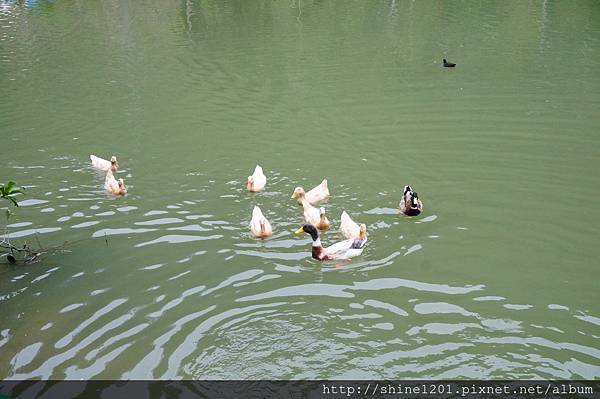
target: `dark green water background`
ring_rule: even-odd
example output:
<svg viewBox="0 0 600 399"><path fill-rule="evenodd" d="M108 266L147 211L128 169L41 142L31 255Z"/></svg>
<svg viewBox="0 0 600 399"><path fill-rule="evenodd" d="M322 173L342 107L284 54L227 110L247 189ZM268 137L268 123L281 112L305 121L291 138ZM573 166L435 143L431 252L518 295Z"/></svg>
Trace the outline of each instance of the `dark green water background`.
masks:
<svg viewBox="0 0 600 399"><path fill-rule="evenodd" d="M35 230L42 245L53 246L68 240L81 240L31 266L0 265L0 378L17 378L600 378L599 172L600 168L600 3L596 1L116 1L1 1L0 6L0 177L28 187L9 229L15 242L35 242ZM318 263L309 257L310 240L292 234L302 215L289 197L296 185L312 186L328 177L333 197L325 206L334 226L322 239L333 243L343 209L368 226L370 243L363 255L349 263ZM118 156L130 194L122 199L105 195L101 177L88 166L89 153ZM394 213L404 184L411 183L425 202L425 214L411 220ZM250 238L248 224L253 206L259 204L276 229L274 237L263 242ZM270 179L265 193L247 194L243 183L258 161ZM441 68L443 56L459 64L454 70Z"/></svg>

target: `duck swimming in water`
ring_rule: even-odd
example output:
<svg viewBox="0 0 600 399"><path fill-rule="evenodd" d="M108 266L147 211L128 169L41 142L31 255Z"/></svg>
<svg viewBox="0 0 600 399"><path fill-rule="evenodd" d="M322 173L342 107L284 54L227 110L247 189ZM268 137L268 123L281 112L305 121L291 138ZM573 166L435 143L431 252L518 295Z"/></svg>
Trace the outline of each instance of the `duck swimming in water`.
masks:
<svg viewBox="0 0 600 399"><path fill-rule="evenodd" d="M259 207L255 206L253 210L252 217L250 224L250 228L253 235L259 238L263 238L267 237L272 236L273 232L271 225L264 215Z"/></svg>
<svg viewBox="0 0 600 399"><path fill-rule="evenodd" d="M366 236L366 225L364 224L359 225L353 221L346 211L343 211L341 218L340 231L344 237L348 239L353 238L357 239Z"/></svg>
<svg viewBox="0 0 600 399"><path fill-rule="evenodd" d="M110 193L114 195L123 195L127 194L127 189L124 183L124 179L115 179L112 171L108 169L105 181L105 189Z"/></svg>
<svg viewBox="0 0 600 399"><path fill-rule="evenodd" d="M443 62L443 67L451 68L456 67L456 64L451 62L448 62L444 57Z"/></svg>
<svg viewBox="0 0 600 399"><path fill-rule="evenodd" d="M314 205L327 199L330 195L327 179L324 179L319 185L307 192L301 187L296 187L291 197L293 199L298 197L297 201L298 205L302 205L302 199L306 199L310 204Z"/></svg>
<svg viewBox="0 0 600 399"><path fill-rule="evenodd" d="M301 201L303 208L303 215L306 222L317 227L320 230L326 230L330 228L330 223L328 219L325 214L325 210L323 207L317 208L313 206L304 198L302 198Z"/></svg>
<svg viewBox="0 0 600 399"><path fill-rule="evenodd" d="M93 167L100 170L105 171L109 171L116 172L119 166L116 156L111 157L110 161L101 158L94 155L90 155L90 159Z"/></svg>
<svg viewBox="0 0 600 399"><path fill-rule="evenodd" d="M262 166L257 165L254 171L252 176L248 176L247 183L247 190L253 192L257 192L262 191L265 187L267 179L263 172Z"/></svg>
<svg viewBox="0 0 600 399"><path fill-rule="evenodd" d="M404 193L400 201L399 206L401 212L408 216L415 216L420 214L423 210L423 204L419 197L418 193L412 190L412 189L408 184L404 188Z"/></svg>
<svg viewBox="0 0 600 399"><path fill-rule="evenodd" d="M312 237L312 256L313 258L321 261L339 259L349 259L361 255L367 242L367 238L366 236L362 239L348 239L334 244L326 248L322 246L317 228L310 224L305 224L296 231L295 234L306 233Z"/></svg>

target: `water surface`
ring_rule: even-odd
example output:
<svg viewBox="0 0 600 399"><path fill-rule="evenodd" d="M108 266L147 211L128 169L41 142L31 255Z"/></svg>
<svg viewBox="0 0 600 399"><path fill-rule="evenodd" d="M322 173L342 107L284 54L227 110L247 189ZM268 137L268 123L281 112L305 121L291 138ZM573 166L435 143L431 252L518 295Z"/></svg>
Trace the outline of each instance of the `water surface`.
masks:
<svg viewBox="0 0 600 399"><path fill-rule="evenodd" d="M99 378L600 378L600 308L598 257L600 127L600 6L592 1L473 2L331 1L120 1L88 2L70 1L0 1L0 180L14 179L28 191L10 224L11 239L49 247L71 243L33 265L0 265L0 378ZM324 205L334 226L322 239L333 243L343 209L368 226L370 243L362 256L350 262L316 262L310 258L310 240L294 235L302 214L289 198L296 185L310 187L328 177L333 197ZM102 177L88 166L89 154L118 156L130 193L122 199L104 194ZM395 212L403 186L409 182L422 196L426 213L413 219ZM248 224L253 206L259 204L276 229L273 238L260 242L249 235ZM247 194L243 183L258 161L269 176L265 193ZM443 56L459 65L453 70L440 67Z"/></svg>

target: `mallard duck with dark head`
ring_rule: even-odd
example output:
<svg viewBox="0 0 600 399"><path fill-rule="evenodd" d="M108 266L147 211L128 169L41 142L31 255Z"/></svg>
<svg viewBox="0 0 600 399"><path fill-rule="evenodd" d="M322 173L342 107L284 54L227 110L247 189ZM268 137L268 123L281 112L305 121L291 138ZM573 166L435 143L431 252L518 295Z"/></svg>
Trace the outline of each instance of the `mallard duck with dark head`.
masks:
<svg viewBox="0 0 600 399"><path fill-rule="evenodd" d="M367 242L367 238L366 234L357 239L349 239L338 242L326 248L323 247L320 238L319 233L316 227L310 224L305 224L296 231L295 234L306 233L310 235L312 239L312 256L313 258L321 261L339 259L349 259L361 255Z"/></svg>
<svg viewBox="0 0 600 399"><path fill-rule="evenodd" d="M404 188L404 192L399 204L400 211L408 216L416 216L420 214L423 210L423 204L419 197L418 193L412 190L412 189L408 184Z"/></svg>

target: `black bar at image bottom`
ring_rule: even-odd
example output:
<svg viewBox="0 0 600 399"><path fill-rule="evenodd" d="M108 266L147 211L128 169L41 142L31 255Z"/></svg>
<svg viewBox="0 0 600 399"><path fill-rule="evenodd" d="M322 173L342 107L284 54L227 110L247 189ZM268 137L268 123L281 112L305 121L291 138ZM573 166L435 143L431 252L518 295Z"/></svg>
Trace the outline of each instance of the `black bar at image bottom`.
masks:
<svg viewBox="0 0 600 399"><path fill-rule="evenodd" d="M579 380L575 381L545 380L492 380L488 381L478 380L353 380L284 380L196 381L181 380L177 381L164 380L148 381L106 381L102 380L80 381L60 381L8 380L0 382L0 399L15 398L21 399L36 398L105 398L109 399L132 398L217 398L221 399L236 398L290 398L294 399L309 398L415 398L419 397L436 398L545 398L567 397L578 398L600 398L600 380Z"/></svg>

